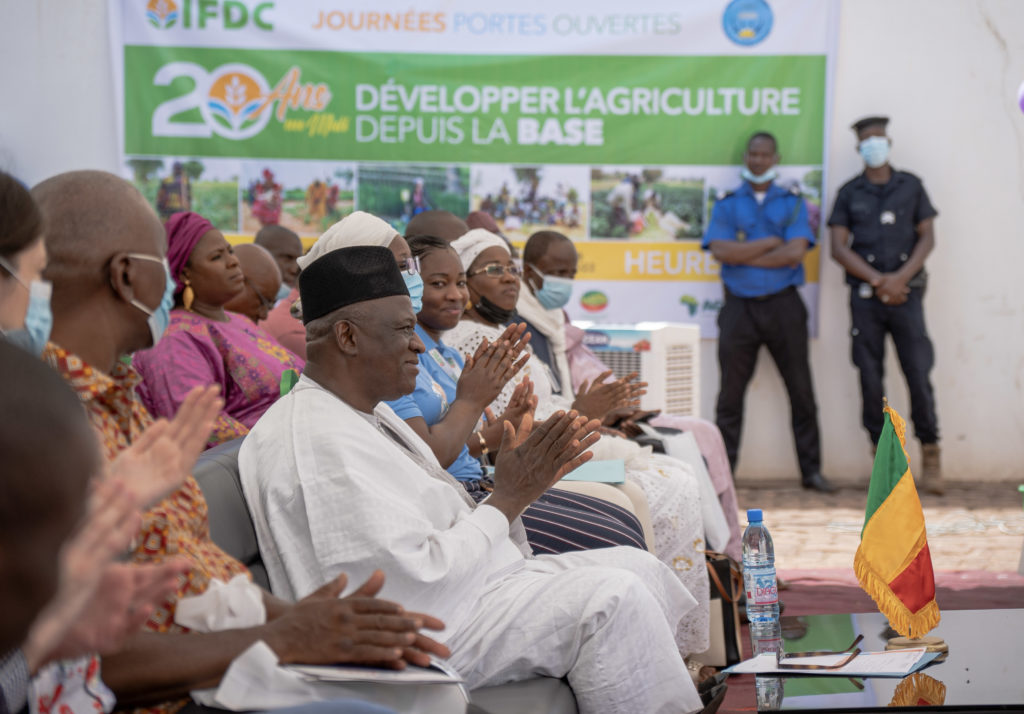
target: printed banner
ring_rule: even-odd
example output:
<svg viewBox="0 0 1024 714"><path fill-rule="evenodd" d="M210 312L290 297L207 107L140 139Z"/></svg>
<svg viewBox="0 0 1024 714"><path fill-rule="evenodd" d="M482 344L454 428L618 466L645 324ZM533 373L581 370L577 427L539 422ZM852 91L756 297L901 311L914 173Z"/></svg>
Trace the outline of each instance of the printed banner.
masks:
<svg viewBox="0 0 1024 714"><path fill-rule="evenodd" d="M738 185L745 141L755 130L774 133L780 149L779 183L805 197L815 231L820 218L827 100L836 9L834 0L712 0L696 3L644 0L627 8L601 0L582 11L569 4L524 0L512 12L500 3L457 0L407 7L322 0L110 0L112 44L125 171L164 217L183 208L198 211L239 240L277 222L310 239L356 208L380 215L402 231L411 217L425 210L487 211L510 239L520 242L539 229L557 230L577 241L582 263L571 316L606 322L670 321L699 323L705 336L715 335L714 317L723 298L715 261L698 247L715 200ZM817 251L807 259L810 324L816 326Z"/></svg>

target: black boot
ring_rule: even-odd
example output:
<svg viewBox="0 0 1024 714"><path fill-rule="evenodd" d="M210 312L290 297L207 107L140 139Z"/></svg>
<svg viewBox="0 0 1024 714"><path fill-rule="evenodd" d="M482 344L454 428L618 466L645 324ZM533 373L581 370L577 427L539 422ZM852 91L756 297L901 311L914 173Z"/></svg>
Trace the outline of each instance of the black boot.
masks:
<svg viewBox="0 0 1024 714"><path fill-rule="evenodd" d="M839 489L824 478L818 471L813 473L802 477L802 486L804 489L815 490L824 493L834 493Z"/></svg>

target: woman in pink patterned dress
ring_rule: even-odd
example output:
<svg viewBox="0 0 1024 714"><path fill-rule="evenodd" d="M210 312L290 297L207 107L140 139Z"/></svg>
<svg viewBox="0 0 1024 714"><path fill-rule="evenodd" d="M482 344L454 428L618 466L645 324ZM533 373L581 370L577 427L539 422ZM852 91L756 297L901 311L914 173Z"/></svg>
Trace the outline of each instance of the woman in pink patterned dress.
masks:
<svg viewBox="0 0 1024 714"><path fill-rule="evenodd" d="M167 330L153 348L135 353L133 363L143 379L137 390L147 408L156 416L173 416L189 391L197 385L220 384L225 405L216 422L210 441L212 445L244 435L287 388L305 363L244 316L226 311L223 306L245 286L242 271L230 245L219 230L196 213L177 213L166 224L168 246L167 257L172 276L176 279L175 305Z"/></svg>

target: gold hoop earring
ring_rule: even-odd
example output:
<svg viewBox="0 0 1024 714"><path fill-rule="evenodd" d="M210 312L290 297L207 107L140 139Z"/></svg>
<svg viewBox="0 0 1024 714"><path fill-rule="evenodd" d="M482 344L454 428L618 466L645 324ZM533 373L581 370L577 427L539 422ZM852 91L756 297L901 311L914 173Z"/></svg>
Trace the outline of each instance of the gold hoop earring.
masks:
<svg viewBox="0 0 1024 714"><path fill-rule="evenodd" d="M184 282L185 286L182 295L182 300L183 306L186 311L191 311L191 307L194 301L194 292L188 279L185 277Z"/></svg>

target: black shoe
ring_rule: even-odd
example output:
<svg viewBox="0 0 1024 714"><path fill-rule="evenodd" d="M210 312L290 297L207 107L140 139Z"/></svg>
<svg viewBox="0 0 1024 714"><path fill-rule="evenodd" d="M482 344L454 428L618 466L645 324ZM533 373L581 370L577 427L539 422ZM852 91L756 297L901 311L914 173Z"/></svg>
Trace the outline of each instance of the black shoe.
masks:
<svg viewBox="0 0 1024 714"><path fill-rule="evenodd" d="M808 476L802 477L802 486L804 489L815 490L824 493L834 493L839 489L824 478L820 473L816 472Z"/></svg>

